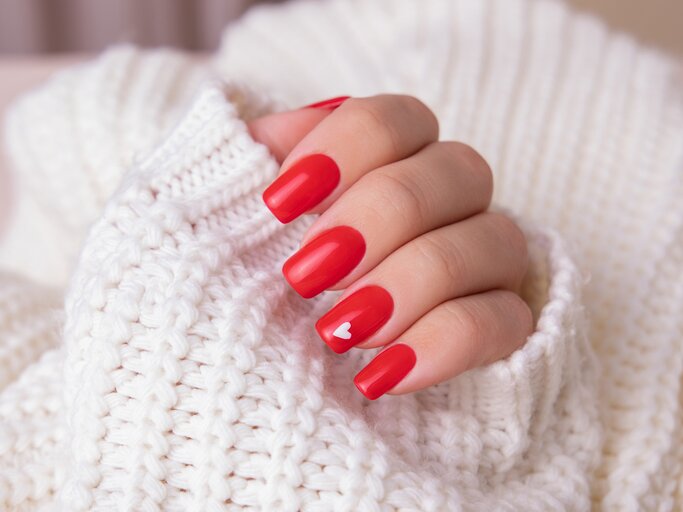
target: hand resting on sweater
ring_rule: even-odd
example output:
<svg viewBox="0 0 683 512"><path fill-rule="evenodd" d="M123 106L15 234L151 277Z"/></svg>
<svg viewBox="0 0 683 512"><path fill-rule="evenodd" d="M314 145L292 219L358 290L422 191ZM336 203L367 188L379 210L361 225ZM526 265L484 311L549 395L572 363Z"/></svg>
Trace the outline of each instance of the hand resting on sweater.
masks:
<svg viewBox="0 0 683 512"><path fill-rule="evenodd" d="M340 354L354 348L384 348L353 380L363 395L373 400L385 393L401 394L425 388L473 368L504 358L521 346L534 327L530 309L518 294L528 263L526 238L520 228L505 214L489 211L493 185L492 173L484 159L472 148L459 142L438 140L439 128L435 115L420 101L412 96L383 94L364 98L334 98L292 111L268 115L252 121L248 127L254 138L267 146L282 165L279 176L262 194L268 208L285 224L308 212L321 214L304 236L300 249L283 264L284 277L299 294L308 299L328 289L344 291L336 305L316 322L316 331L332 350Z"/></svg>

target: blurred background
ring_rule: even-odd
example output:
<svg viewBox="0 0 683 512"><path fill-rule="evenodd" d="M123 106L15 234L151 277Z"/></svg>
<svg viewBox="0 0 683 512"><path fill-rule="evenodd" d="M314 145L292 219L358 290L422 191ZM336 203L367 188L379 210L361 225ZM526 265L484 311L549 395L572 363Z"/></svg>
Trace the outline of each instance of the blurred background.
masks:
<svg viewBox="0 0 683 512"><path fill-rule="evenodd" d="M126 41L148 46L170 45L192 50L210 50L218 45L220 33L229 21L238 17L253 4L269 2L262 0L0 0L0 53L36 53L95 52L112 43Z"/></svg>
<svg viewBox="0 0 683 512"><path fill-rule="evenodd" d="M144 45L171 45L193 50L211 50L217 46L222 28L231 20L239 16L251 5L265 2L257 0L0 0L0 54L95 52L114 42L129 41ZM634 33L642 40L683 57L683 0L566 0L582 10L598 14L613 27Z"/></svg>

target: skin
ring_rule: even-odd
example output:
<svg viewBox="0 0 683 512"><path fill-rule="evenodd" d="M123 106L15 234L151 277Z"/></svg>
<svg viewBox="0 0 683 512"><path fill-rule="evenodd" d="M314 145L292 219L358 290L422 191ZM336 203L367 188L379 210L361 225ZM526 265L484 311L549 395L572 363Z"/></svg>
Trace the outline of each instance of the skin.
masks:
<svg viewBox="0 0 683 512"><path fill-rule="evenodd" d="M412 96L383 94L364 98L350 98L335 110L307 108L274 114L251 121L248 126L253 138L269 147L284 173L292 163L311 153L323 153L333 158L341 170L341 181L335 190L310 213L320 214L301 241L301 246L321 231L343 224L359 230L367 243L366 255L358 266L331 289L343 291L340 301L361 287L374 283L388 290L394 301L394 314L383 327L352 351L388 346L399 341L414 348L417 359L415 367L389 394L405 394L445 381L469 369L501 360L523 345L533 328L532 312L518 294L528 263L527 243L521 230L509 217L488 211L493 191L493 177L487 162L472 148L456 141L440 141L437 117L420 101Z"/></svg>

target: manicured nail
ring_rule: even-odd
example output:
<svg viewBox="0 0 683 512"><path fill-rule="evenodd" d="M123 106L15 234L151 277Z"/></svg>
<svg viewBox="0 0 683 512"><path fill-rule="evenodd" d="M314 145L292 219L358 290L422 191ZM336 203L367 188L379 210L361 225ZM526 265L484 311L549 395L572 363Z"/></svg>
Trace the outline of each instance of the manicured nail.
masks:
<svg viewBox="0 0 683 512"><path fill-rule="evenodd" d="M383 287L372 285L360 289L353 293L337 304L317 321L315 327L319 335L330 348L337 353L342 353L365 340L387 322L393 311L393 301L391 296Z"/></svg>
<svg viewBox="0 0 683 512"><path fill-rule="evenodd" d="M359 263L365 252L365 242L361 234L356 230L347 226L338 226L322 232L301 248L284 263L282 270L285 277L291 286L303 297L310 298L339 282L344 277Z"/></svg>
<svg viewBox="0 0 683 512"><path fill-rule="evenodd" d="M396 386L412 369L416 362L416 356L414 350L406 344L396 344L381 352L364 368L355 376L354 383L361 393L371 400L375 400Z"/></svg>
<svg viewBox="0 0 683 512"><path fill-rule="evenodd" d="M288 223L318 204L333 191L340 181L340 174L339 169L333 159L323 154L313 154L302 158L296 162L286 171L277 178L263 193L262 197L269 210L283 223Z"/></svg>
<svg viewBox="0 0 683 512"><path fill-rule="evenodd" d="M333 110L340 106L344 102L351 97L349 96L339 96L307 105L300 108L321 108Z"/></svg>

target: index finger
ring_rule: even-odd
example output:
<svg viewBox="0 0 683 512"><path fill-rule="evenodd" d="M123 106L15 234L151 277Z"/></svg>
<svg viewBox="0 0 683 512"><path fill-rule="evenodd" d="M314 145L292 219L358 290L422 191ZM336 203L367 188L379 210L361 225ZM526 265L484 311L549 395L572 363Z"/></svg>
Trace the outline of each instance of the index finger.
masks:
<svg viewBox="0 0 683 512"><path fill-rule="evenodd" d="M416 98L404 95L383 94L365 98L350 98L325 118L298 143L283 162L280 176L263 192L263 200L274 215L283 223L288 223L305 213L321 213L352 184L365 174L376 168L410 156L438 138L438 121L429 108Z"/></svg>

